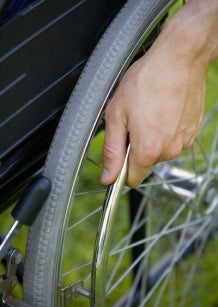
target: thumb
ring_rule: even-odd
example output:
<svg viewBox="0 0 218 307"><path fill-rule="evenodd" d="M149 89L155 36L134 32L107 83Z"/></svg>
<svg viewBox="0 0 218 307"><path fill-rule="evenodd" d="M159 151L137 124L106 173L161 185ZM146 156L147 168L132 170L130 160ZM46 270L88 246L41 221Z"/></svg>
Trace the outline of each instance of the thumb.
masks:
<svg viewBox="0 0 218 307"><path fill-rule="evenodd" d="M106 119L106 124L105 137L103 151L103 170L101 178L101 182L105 185L109 185L115 181L121 170L125 157L126 151L126 147L127 133L125 125L123 124L121 120L117 120L114 118L109 120Z"/></svg>

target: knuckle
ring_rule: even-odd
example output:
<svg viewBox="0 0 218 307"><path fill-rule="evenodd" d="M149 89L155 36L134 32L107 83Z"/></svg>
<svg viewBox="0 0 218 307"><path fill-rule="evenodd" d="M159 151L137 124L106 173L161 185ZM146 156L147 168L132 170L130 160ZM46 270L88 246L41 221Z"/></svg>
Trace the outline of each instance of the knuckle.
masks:
<svg viewBox="0 0 218 307"><path fill-rule="evenodd" d="M195 142L199 135L200 134L197 134L193 136L187 141L186 142L183 147L183 149L187 149L191 147Z"/></svg>
<svg viewBox="0 0 218 307"><path fill-rule="evenodd" d="M166 161L175 159L176 158L180 155L181 152L182 151L176 148L175 150L175 148L171 150L165 155L163 160L167 160Z"/></svg>
<svg viewBox="0 0 218 307"><path fill-rule="evenodd" d="M119 125L117 124L120 123L122 117L121 113L121 109L119 105L115 103L109 103L105 111L105 115L106 127L115 125Z"/></svg>
<svg viewBox="0 0 218 307"><path fill-rule="evenodd" d="M116 146L111 144L105 143L103 150L103 155L105 159L110 161L116 159L117 155L116 150Z"/></svg>
<svg viewBox="0 0 218 307"><path fill-rule="evenodd" d="M107 104L105 111L105 116L107 117L109 117L113 114L111 114L113 111L114 106L113 105L111 101Z"/></svg>
<svg viewBox="0 0 218 307"><path fill-rule="evenodd" d="M136 160L137 160L139 165L146 166L150 166L156 163L158 160L160 156L162 151L162 147L157 143L150 143L145 146L144 149L140 150L141 151L136 154Z"/></svg>
<svg viewBox="0 0 218 307"><path fill-rule="evenodd" d="M193 139L194 140L189 140L183 147L183 149L188 149L189 148L194 144L195 140Z"/></svg>
<svg viewBox="0 0 218 307"><path fill-rule="evenodd" d="M119 114L122 108L120 107L121 101L120 101L115 97L113 97L111 101L108 102L110 103L108 103L105 111L106 117L112 117L110 116L114 117L118 112Z"/></svg>
<svg viewBox="0 0 218 307"><path fill-rule="evenodd" d="M183 147L181 143L174 143L166 152L164 156L163 157L164 160L171 160L176 158L181 154Z"/></svg>

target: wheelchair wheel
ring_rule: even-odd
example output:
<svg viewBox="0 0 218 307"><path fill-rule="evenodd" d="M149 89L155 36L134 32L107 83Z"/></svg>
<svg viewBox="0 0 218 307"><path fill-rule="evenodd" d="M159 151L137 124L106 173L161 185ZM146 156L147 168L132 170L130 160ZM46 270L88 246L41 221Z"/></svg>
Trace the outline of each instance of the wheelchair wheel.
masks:
<svg viewBox="0 0 218 307"><path fill-rule="evenodd" d="M55 136L47 159L44 174L52 180L52 191L44 207L29 233L25 266L23 295L24 301L32 306L117 306L191 306L203 300L201 268L204 264L202 253L209 249L216 232L218 219L217 211L218 197L216 190L218 169L214 167L218 159L218 127L217 122L218 104L214 104L205 117L202 135L192 148L170 163L163 163L155 167L147 179L136 190L124 187L116 217L116 222L110 230L111 239L106 266L103 297L93 299L92 261L95 250L95 241L105 196L106 190L100 183L102 145L104 132L104 108L119 79L134 59L143 54L158 34L170 9L177 1L166 0L140 1L129 0L111 25L97 46L68 102Z"/></svg>

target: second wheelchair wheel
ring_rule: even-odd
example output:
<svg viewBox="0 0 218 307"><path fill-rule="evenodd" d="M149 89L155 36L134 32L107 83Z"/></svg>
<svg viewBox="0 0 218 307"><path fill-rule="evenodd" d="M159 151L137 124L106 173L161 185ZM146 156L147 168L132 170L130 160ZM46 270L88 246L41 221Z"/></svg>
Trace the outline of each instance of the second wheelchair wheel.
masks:
<svg viewBox="0 0 218 307"><path fill-rule="evenodd" d="M128 1L109 28L93 53L66 107L49 153L44 173L52 181L52 191L47 202L30 232L28 241L24 279L24 301L33 306L100 306L175 306L192 306L198 302L202 302L201 273L199 269L204 263L202 254L210 245L217 228L217 214L218 196L216 191L218 171L215 167L218 159L218 128L217 124L218 104L214 105L205 117L203 134L192 148L174 162L157 165L142 185L135 189L124 187L114 225L110 230L110 247L108 251L103 290L94 299L95 279L91 278L93 270L93 255L95 251L95 240L104 201L106 190L100 183L102 146L104 134L104 107L118 80L132 62L143 54L155 38L173 4L178 1L163 0L141 1ZM99 232L103 231L100 226Z"/></svg>

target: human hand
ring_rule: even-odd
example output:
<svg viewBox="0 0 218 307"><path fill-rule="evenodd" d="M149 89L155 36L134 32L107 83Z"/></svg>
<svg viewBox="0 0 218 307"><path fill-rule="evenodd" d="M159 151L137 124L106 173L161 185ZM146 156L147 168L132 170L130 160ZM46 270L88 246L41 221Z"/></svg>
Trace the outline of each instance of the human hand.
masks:
<svg viewBox="0 0 218 307"><path fill-rule="evenodd" d="M205 74L197 72L190 66L182 68L176 59L175 63L167 58L164 60L158 56L159 50L157 53L153 51L133 65L125 76L108 106L106 112L106 130L104 150L104 166L106 169L106 177L101 178L104 184L109 184L115 180L122 166L125 155L127 138L129 139L131 146L129 157L129 162L128 179L127 184L131 186L136 186L142 181L152 165L158 162L172 159L179 155L182 150L190 146L198 135L200 131L200 125L203 113L204 105Z"/></svg>
<svg viewBox="0 0 218 307"><path fill-rule="evenodd" d="M115 180L121 169L125 157L127 138L131 145L129 157L129 163L127 185L136 186L143 180L152 165L158 162L172 159L178 156L182 150L188 148L194 141L199 134L203 115L205 94L205 77L208 65L211 59L208 52L205 52L200 44L198 49L193 49L197 46L189 42L189 36L179 37L176 29L170 23L162 33L148 52L128 70L107 107L106 112L106 126L105 141L103 153L104 157L104 170L102 176L102 183L109 184ZM181 42L186 45L181 46Z"/></svg>

